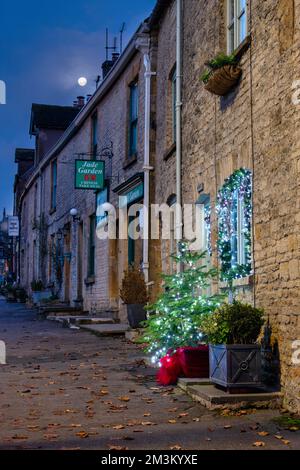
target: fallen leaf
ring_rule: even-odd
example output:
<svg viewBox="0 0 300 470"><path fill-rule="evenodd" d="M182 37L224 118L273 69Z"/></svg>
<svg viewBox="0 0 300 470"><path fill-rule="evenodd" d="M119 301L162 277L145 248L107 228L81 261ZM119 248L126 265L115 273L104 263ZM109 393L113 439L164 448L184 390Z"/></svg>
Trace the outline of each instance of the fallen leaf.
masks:
<svg viewBox="0 0 300 470"><path fill-rule="evenodd" d="M89 436L89 434L83 431L79 431L81 432L76 433L76 436L81 438L84 439L88 438Z"/></svg>
<svg viewBox="0 0 300 470"><path fill-rule="evenodd" d="M172 420L168 420L168 423L172 424L176 424L178 422L174 419L170 419Z"/></svg>
<svg viewBox="0 0 300 470"><path fill-rule="evenodd" d="M180 413L178 417L180 418L189 416L189 413Z"/></svg>
<svg viewBox="0 0 300 470"><path fill-rule="evenodd" d="M288 427L289 431L294 432L296 432L300 430L300 428L296 426L293 426L289 428Z"/></svg>
<svg viewBox="0 0 300 470"><path fill-rule="evenodd" d="M231 425L227 425L223 427L225 428L223 429L227 430L232 429L232 426Z"/></svg>
<svg viewBox="0 0 300 470"><path fill-rule="evenodd" d="M182 447L179 445L173 445L175 446L171 446L170 449L171 450L182 450Z"/></svg>
<svg viewBox="0 0 300 470"><path fill-rule="evenodd" d="M123 397L119 397L119 400L125 402L129 402L131 399L127 396L121 396Z"/></svg>
<svg viewBox="0 0 300 470"><path fill-rule="evenodd" d="M145 421L140 423L142 424L140 425L145 426L150 426L154 425L154 423L150 421Z"/></svg>
<svg viewBox="0 0 300 470"><path fill-rule="evenodd" d="M125 429L125 426L123 425L117 425L112 427L114 428L112 429L118 430Z"/></svg>
<svg viewBox="0 0 300 470"><path fill-rule="evenodd" d="M142 416L146 417L150 417L151 415L151 413L144 413L144 415Z"/></svg>
<svg viewBox="0 0 300 470"><path fill-rule="evenodd" d="M284 436L279 435L274 435L275 438L279 440L285 439L282 437Z"/></svg>
<svg viewBox="0 0 300 470"><path fill-rule="evenodd" d="M262 432L258 432L257 434L262 437L264 437L269 436L269 432L263 431Z"/></svg>
<svg viewBox="0 0 300 470"><path fill-rule="evenodd" d="M110 445L108 446L109 450L114 451L122 451L129 450L128 447L117 446L115 445Z"/></svg>
<svg viewBox="0 0 300 470"><path fill-rule="evenodd" d="M109 391L107 390L101 390L100 393L102 396L108 395L109 393Z"/></svg>
<svg viewBox="0 0 300 470"><path fill-rule="evenodd" d="M263 442L259 441L252 444L254 445L252 446L257 447L264 447L267 445Z"/></svg>
<svg viewBox="0 0 300 470"><path fill-rule="evenodd" d="M289 440L284 440L283 438L282 442L283 444L288 445L291 443Z"/></svg>

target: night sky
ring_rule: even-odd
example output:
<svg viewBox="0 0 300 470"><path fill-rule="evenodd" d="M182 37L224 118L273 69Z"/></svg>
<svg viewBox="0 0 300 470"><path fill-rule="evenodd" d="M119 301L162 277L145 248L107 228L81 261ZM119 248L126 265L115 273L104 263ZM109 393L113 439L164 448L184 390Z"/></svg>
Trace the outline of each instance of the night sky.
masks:
<svg viewBox="0 0 300 470"><path fill-rule="evenodd" d="M71 105L76 96L94 92L95 88L94 80L100 72L101 64L105 56L105 28L109 28L111 37L118 36L122 23L127 23L124 38L125 45L140 23L149 15L155 4L155 0L51 0L51 2L44 0L18 0L14 1L0 0L0 80L6 81L7 91L7 105L0 105L0 214L5 206L10 213L12 209L13 197L13 182L16 169L14 162L14 152L16 147L34 147L34 139L30 140L28 132L31 106L32 102L51 104ZM76 83L80 76L88 77L88 85L83 89Z"/></svg>

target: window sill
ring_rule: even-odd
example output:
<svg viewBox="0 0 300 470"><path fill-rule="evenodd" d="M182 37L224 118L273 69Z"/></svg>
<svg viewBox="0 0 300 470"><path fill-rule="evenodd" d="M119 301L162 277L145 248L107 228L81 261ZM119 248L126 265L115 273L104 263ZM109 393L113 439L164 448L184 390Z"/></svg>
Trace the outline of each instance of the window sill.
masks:
<svg viewBox="0 0 300 470"><path fill-rule="evenodd" d="M249 287L253 285L254 277L255 276L251 275L243 278L235 279L233 282L233 286L234 288L243 287ZM228 283L226 282L221 282L220 281L219 286L221 289L227 289L228 287Z"/></svg>
<svg viewBox="0 0 300 470"><path fill-rule="evenodd" d="M138 158L137 155L138 154L135 154L131 156L126 158L126 159L123 165L123 169L125 170L130 167L136 163Z"/></svg>
<svg viewBox="0 0 300 470"><path fill-rule="evenodd" d="M86 286L88 287L89 286L93 286L91 285L95 284L96 278L94 275L92 276L90 276L85 279L85 281L84 281Z"/></svg>
<svg viewBox="0 0 300 470"><path fill-rule="evenodd" d="M166 161L171 157L173 156L176 151L176 143L173 143L166 151L164 154L163 159L165 161Z"/></svg>
<svg viewBox="0 0 300 470"><path fill-rule="evenodd" d="M251 43L251 36L249 33L244 40L241 43L234 51L233 53L238 60L239 61L240 61L242 57L248 49Z"/></svg>

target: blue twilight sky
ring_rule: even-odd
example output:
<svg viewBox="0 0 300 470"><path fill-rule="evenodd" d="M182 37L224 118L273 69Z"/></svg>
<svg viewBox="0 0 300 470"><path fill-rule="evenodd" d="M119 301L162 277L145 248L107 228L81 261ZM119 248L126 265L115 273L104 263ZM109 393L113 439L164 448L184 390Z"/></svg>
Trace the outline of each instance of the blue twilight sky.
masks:
<svg viewBox="0 0 300 470"><path fill-rule="evenodd" d="M31 104L35 102L39 103L72 105L73 101L78 95L92 93L95 89L94 79L100 72L100 67L105 55L105 28L109 28L111 37L118 36L122 23L126 23L124 38L125 45L141 21L149 15L155 4L155 0L17 0L0 0L0 80L6 81L7 91L7 105L0 105L0 214L3 207L12 210L13 193L12 189L15 171L14 152L15 147L34 147L34 141L30 139L28 134ZM83 89L76 82L80 76L88 77L88 85Z"/></svg>

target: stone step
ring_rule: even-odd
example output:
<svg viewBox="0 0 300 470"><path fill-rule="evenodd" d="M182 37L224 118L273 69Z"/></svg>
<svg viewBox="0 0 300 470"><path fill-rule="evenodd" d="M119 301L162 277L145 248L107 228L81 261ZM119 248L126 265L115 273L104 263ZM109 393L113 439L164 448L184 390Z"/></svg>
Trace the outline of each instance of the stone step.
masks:
<svg viewBox="0 0 300 470"><path fill-rule="evenodd" d="M56 321L60 323L80 325L94 325L101 324L99 325L106 324L114 324L114 322L112 318L104 318L76 316L69 316L65 315L61 316L57 315L50 315L46 318L51 321Z"/></svg>
<svg viewBox="0 0 300 470"><path fill-rule="evenodd" d="M217 388L213 385L204 382L200 385L187 385L185 390L187 394L191 396L193 400L198 402L210 410L223 409L237 409L250 407L257 408L279 408L282 404L282 393L278 392L265 392L263 391L255 393L249 392L250 393L240 394L234 393L230 394L227 392ZM184 382L181 382L180 388L183 388Z"/></svg>
<svg viewBox="0 0 300 470"><path fill-rule="evenodd" d="M196 378L179 378L178 383L178 387L185 391L187 391L187 388L191 386L200 385L211 385L209 378L198 379Z"/></svg>
<svg viewBox="0 0 300 470"><path fill-rule="evenodd" d="M125 333L130 330L130 326L126 324L105 324L103 325L81 325L80 328L86 331L88 331L98 336L123 335L125 336Z"/></svg>
<svg viewBox="0 0 300 470"><path fill-rule="evenodd" d="M88 312L84 312L81 308L56 306L49 306L45 307L40 307L39 310L39 314L45 315L49 314L53 316L57 315L60 316L77 316L86 315L87 313Z"/></svg>

